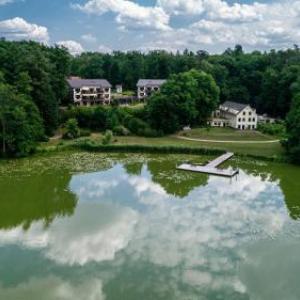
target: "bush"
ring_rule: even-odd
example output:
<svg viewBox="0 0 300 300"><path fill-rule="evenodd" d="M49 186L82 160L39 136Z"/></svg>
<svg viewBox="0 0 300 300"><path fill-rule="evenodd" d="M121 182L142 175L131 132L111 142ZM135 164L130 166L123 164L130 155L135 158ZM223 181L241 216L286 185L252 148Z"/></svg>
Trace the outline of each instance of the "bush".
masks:
<svg viewBox="0 0 300 300"><path fill-rule="evenodd" d="M128 124L128 128L130 131L131 132L138 135L142 135L143 131L148 127L148 124L140 119L132 117L131 118L130 116L129 121L127 117Z"/></svg>
<svg viewBox="0 0 300 300"><path fill-rule="evenodd" d="M102 140L102 145L106 145L105 146L110 144L112 140L113 136L113 135L112 131L108 130L107 130Z"/></svg>
<svg viewBox="0 0 300 300"><path fill-rule="evenodd" d="M64 139L74 139L79 137L80 135L80 129L79 129L77 120L73 118L72 118L68 120L65 125L65 132L63 136Z"/></svg>
<svg viewBox="0 0 300 300"><path fill-rule="evenodd" d="M286 131L286 127L283 121L279 123L275 123L271 124L272 123L263 124L259 124L258 126L258 130L261 132L265 134L268 134L274 136L281 136L281 137L285 135Z"/></svg>
<svg viewBox="0 0 300 300"><path fill-rule="evenodd" d="M130 131L125 127L121 125L120 125L118 126L117 126L113 128L113 132L115 135L122 136L128 136L130 133Z"/></svg>

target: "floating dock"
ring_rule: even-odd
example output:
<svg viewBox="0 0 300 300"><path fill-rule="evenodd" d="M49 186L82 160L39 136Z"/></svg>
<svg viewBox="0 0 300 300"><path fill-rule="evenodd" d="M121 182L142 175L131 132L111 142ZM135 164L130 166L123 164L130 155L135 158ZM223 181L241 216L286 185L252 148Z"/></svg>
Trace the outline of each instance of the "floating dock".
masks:
<svg viewBox="0 0 300 300"><path fill-rule="evenodd" d="M177 169L187 171L197 172L219 176L232 177L238 174L240 170L236 169L235 170L229 169L218 169L217 167L232 157L233 157L234 153L228 152L227 153L221 156L210 162L204 166L199 166L193 165L186 163L181 165L177 167Z"/></svg>

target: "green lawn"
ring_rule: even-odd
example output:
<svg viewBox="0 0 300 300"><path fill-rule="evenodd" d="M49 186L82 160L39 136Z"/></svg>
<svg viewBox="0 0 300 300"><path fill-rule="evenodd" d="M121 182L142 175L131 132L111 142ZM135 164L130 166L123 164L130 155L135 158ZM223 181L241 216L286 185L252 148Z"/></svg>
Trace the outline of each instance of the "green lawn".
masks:
<svg viewBox="0 0 300 300"><path fill-rule="evenodd" d="M261 141L276 140L277 137L267 135L257 131L243 131L237 130L230 128L197 128L189 131L181 132L179 134L187 137L207 140L211 140L234 141Z"/></svg>
<svg viewBox="0 0 300 300"><path fill-rule="evenodd" d="M279 142L262 144L261 141L268 141L276 139L276 138L254 131L238 131L228 128L212 128L208 131L202 128L203 129L194 129L188 132L188 136L192 138L196 138L208 140L248 141L252 140L255 141L259 141L259 143L226 143L206 142L192 141L180 139L175 136L167 136L159 138L149 138L133 136L118 136L113 138L113 143L123 145L146 145L169 146L182 146L219 149L231 151L237 154L246 154L269 157L274 156L280 156L284 154L284 150ZM66 144L73 143L73 141L63 141L60 139L55 139L46 143L42 143L41 148L46 148L50 146L55 146L60 143ZM103 137L101 133L93 133L90 138L100 143Z"/></svg>

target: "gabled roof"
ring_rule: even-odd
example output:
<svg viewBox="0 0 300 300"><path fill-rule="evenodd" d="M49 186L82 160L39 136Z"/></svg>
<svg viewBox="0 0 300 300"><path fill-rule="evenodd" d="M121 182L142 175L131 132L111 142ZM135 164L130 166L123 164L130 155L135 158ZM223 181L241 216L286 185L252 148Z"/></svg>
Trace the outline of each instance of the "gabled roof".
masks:
<svg viewBox="0 0 300 300"><path fill-rule="evenodd" d="M145 86L147 87L160 86L166 82L166 80L160 79L140 79L137 84L137 87L145 87Z"/></svg>
<svg viewBox="0 0 300 300"><path fill-rule="evenodd" d="M110 88L111 86L111 85L107 80L103 79L86 79L76 78L72 78L67 80L71 88L76 88L89 87L93 87Z"/></svg>
<svg viewBox="0 0 300 300"><path fill-rule="evenodd" d="M220 105L220 108L223 110L229 111L227 112L234 114L238 114L242 111L247 107L250 105L248 104L246 104L229 101L227 101Z"/></svg>

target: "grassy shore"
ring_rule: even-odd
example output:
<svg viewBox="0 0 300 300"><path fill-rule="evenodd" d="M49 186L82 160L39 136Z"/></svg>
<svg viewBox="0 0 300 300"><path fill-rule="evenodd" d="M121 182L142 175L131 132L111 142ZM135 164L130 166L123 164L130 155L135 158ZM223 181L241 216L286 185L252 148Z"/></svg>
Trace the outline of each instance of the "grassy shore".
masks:
<svg viewBox="0 0 300 300"><path fill-rule="evenodd" d="M226 143L204 142L184 140L180 139L176 136L168 136L157 138L149 138L133 136L117 136L113 138L112 145L117 147L119 146L131 146L160 147L181 147L182 149L193 148L212 149L210 150L219 149L217 150L231 151L238 155L246 155L256 157L279 159L283 156L284 152L280 142L263 144L261 143L241 144L237 143ZM57 139L42 144L39 149L43 151L48 149L59 148L78 145L83 142L91 142L96 145L101 145L103 135L99 133L94 133L88 138L84 138L73 141L64 141ZM217 135L219 134L219 139L225 140L225 138L232 139L235 131L228 134L228 130L226 136L215 130L209 132L213 135L213 139L217 139ZM247 132L246 135L245 140L252 140L256 137L259 142L264 140L261 134L254 135ZM270 137L265 137L266 141L270 140ZM192 135L199 138L199 135ZM236 140L241 140L241 136ZM237 132L236 136L241 132ZM192 131L192 134L197 133ZM202 128L200 132L204 131ZM212 135L209 136L211 139Z"/></svg>

